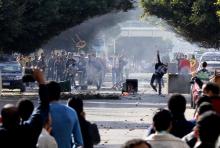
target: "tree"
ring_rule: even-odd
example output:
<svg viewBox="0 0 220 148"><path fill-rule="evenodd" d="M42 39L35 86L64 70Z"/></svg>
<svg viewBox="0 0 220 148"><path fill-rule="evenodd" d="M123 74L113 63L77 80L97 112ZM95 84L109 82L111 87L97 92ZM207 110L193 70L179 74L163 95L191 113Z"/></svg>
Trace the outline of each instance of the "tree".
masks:
<svg viewBox="0 0 220 148"><path fill-rule="evenodd" d="M155 15L164 19L172 26L173 26L176 32L182 35L190 41L199 43L201 45L207 47L212 47L216 48L220 47L220 0L141 0L141 4L144 9L145 14Z"/></svg>
<svg viewBox="0 0 220 148"><path fill-rule="evenodd" d="M33 51L47 41L52 37L58 34L62 31L73 26L77 25L90 18L99 15L105 14L114 11L127 10L132 8L132 2L129 0L0 0L0 49L6 52L10 52L14 51L19 52L28 53Z"/></svg>

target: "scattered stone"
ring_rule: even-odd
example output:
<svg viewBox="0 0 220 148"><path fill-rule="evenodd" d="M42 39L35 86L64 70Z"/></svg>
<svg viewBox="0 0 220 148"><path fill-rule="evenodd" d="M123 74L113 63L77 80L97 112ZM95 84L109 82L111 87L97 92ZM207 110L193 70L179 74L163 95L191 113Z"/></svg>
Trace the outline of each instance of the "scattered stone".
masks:
<svg viewBox="0 0 220 148"><path fill-rule="evenodd" d="M132 128L130 129L128 130L131 131L135 130L136 129Z"/></svg>

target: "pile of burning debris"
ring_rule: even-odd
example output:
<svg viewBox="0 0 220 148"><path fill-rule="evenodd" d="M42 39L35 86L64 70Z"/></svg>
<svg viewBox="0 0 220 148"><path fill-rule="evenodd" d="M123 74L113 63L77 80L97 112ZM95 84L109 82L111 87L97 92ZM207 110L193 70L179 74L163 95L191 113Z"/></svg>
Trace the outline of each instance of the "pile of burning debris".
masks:
<svg viewBox="0 0 220 148"><path fill-rule="evenodd" d="M120 95L115 93L102 93L86 92L87 93L83 92L81 93L62 93L61 98L62 100L66 100L72 97L78 97L83 99L84 100L100 100L98 99L102 100L100 99L114 100L118 100L120 99Z"/></svg>

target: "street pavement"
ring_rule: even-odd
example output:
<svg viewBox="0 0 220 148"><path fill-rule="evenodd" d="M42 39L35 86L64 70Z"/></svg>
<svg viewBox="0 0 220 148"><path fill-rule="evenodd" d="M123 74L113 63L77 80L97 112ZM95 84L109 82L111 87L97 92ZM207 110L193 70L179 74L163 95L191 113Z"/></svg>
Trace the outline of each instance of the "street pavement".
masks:
<svg viewBox="0 0 220 148"><path fill-rule="evenodd" d="M101 143L96 147L101 148L119 148L122 144L128 140L135 138L143 138L146 132L147 127L152 123L152 118L155 112L159 108L167 108L167 101L169 96L164 97L160 97L154 94L149 94L147 95L142 95L140 99L135 99L109 100L99 100L85 101L85 106L86 118L90 121L97 123L100 131L101 137ZM190 108L188 103L187 107L186 114L187 119L192 119L193 112L194 110Z"/></svg>

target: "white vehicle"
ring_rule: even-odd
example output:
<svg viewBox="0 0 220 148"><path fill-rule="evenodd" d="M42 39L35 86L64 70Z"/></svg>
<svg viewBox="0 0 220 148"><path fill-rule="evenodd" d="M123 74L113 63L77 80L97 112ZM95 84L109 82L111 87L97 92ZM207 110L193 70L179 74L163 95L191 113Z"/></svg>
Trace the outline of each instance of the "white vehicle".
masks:
<svg viewBox="0 0 220 148"><path fill-rule="evenodd" d="M207 52L203 54L202 55L200 58L199 64L200 63L201 63L205 61L207 62L208 61L220 61L220 52Z"/></svg>

